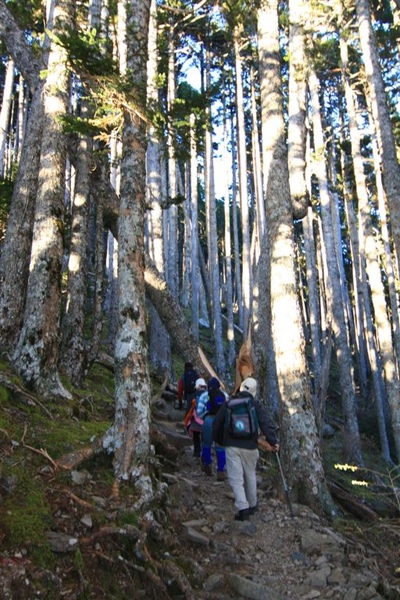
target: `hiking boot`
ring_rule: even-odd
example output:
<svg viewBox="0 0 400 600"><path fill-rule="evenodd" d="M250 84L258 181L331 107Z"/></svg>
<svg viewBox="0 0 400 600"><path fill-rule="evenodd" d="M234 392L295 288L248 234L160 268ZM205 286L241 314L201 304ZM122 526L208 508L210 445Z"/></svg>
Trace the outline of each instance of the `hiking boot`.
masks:
<svg viewBox="0 0 400 600"><path fill-rule="evenodd" d="M225 471L217 471L217 481L224 481L226 479L226 475Z"/></svg>
<svg viewBox="0 0 400 600"><path fill-rule="evenodd" d="M211 465L204 465L203 463L202 468L202 470L206 475L211 476L212 476L212 469Z"/></svg>
<svg viewBox="0 0 400 600"><path fill-rule="evenodd" d="M258 504L257 503L255 506L251 507L250 506L248 510L250 515L252 515L260 510L259 509Z"/></svg>
<svg viewBox="0 0 400 600"><path fill-rule="evenodd" d="M236 513L234 517L235 521L242 521L249 520L250 516L249 509L243 509Z"/></svg>

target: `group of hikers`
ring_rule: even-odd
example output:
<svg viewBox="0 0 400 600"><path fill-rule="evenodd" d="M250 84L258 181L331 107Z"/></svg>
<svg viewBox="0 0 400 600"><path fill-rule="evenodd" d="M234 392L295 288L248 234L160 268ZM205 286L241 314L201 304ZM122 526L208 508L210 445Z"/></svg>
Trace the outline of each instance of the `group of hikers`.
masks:
<svg viewBox="0 0 400 600"><path fill-rule="evenodd" d="M239 392L231 398L223 389L217 377L213 377L207 382L199 376L191 363L187 361L183 375L178 382L178 396L179 408L185 410L184 424L193 441L193 456L201 459L202 472L211 477L213 473L213 449L215 450L217 469L217 478L220 482L227 477L233 493L236 512L234 518L238 521L248 520L252 514L258 511L256 469L259 456L258 447L259 429L265 437L272 451L278 452L279 448L275 425L269 417L264 407L257 398L257 381L251 377L247 377L241 382Z"/></svg>

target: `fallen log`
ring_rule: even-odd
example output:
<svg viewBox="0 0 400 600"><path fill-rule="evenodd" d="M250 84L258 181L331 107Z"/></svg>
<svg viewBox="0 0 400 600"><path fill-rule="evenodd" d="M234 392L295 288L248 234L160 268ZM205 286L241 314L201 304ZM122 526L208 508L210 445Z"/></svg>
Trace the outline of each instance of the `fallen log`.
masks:
<svg viewBox="0 0 400 600"><path fill-rule="evenodd" d="M336 483L328 479L328 487L333 499L337 501L349 512L361 520L372 522L379 519L379 515L372 509L361 502L353 495L348 492L342 487Z"/></svg>

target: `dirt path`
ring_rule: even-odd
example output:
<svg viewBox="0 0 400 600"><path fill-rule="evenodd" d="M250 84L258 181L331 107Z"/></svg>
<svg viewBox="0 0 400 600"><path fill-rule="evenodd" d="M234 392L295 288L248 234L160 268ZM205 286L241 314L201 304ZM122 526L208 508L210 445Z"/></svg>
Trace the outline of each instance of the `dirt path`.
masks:
<svg viewBox="0 0 400 600"><path fill-rule="evenodd" d="M215 474L208 476L202 472L199 459L194 459L191 446L184 446L181 451L174 471L163 474L170 488L171 504L170 513L180 544L178 561L182 564L195 592L194 598L201 600L248 598L264 600L294 599L299 600L325 599L350 600L376 600L387 597L377 572L373 553L362 546L351 543L336 532L326 522L304 506L293 505L294 517L290 515L287 504L277 498L272 484L273 456L262 453L258 471L258 492L259 512L243 523L234 521L233 497L228 481L218 482Z"/></svg>

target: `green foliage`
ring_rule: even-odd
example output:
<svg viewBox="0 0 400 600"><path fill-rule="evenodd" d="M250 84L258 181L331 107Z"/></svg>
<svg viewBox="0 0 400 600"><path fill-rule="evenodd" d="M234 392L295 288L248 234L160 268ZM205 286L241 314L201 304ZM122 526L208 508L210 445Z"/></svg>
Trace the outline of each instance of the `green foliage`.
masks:
<svg viewBox="0 0 400 600"><path fill-rule="evenodd" d="M74 71L81 75L86 75L104 77L118 74L118 67L114 60L107 41L99 37L96 28L90 31L84 32L73 29L68 29L57 37L58 41L67 51L70 64Z"/></svg>
<svg viewBox="0 0 400 600"><path fill-rule="evenodd" d="M53 557L46 536L46 531L51 527L51 514L46 499L44 487L40 480L35 478L30 472L23 468L14 466L12 473L17 481L16 489L12 495L6 499L4 504L3 519L10 543L15 547L28 546L32 555L40 565L47 568L53 564Z"/></svg>
<svg viewBox="0 0 400 600"><path fill-rule="evenodd" d="M93 120L88 119L84 119L78 116L65 115L60 119L62 123L63 128L63 132L68 135L69 134L78 134L82 136L91 136L94 138L101 136L102 128L99 123Z"/></svg>
<svg viewBox="0 0 400 600"><path fill-rule="evenodd" d="M338 70L340 57L339 46L336 36L321 35L313 37L313 45L310 51L311 57L313 61L313 65L320 78L327 78L332 76L332 74Z"/></svg>
<svg viewBox="0 0 400 600"><path fill-rule="evenodd" d="M43 32L43 25L45 22L44 13L45 5L42 0L25 0L23 3L18 0L9 0L7 3L7 7L14 16L21 28L38 33Z"/></svg>

